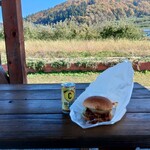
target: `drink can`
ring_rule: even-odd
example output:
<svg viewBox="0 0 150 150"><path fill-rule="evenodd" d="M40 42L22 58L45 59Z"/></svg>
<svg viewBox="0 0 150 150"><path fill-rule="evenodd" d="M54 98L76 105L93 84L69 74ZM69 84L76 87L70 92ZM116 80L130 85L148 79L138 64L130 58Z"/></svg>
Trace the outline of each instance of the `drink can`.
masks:
<svg viewBox="0 0 150 150"><path fill-rule="evenodd" d="M71 82L65 82L67 83L62 83L61 86L62 86L61 93L62 107L62 112L65 113L69 113L70 111L70 107L74 101L75 99L75 83Z"/></svg>

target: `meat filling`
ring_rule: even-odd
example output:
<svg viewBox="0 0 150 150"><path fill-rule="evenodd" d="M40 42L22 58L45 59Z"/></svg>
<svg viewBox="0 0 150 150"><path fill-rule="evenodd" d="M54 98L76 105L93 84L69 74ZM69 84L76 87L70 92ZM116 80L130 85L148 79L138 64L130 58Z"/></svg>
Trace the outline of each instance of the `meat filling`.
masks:
<svg viewBox="0 0 150 150"><path fill-rule="evenodd" d="M84 115L85 115L85 116L89 121L90 123L94 124L98 122L110 121L111 120L111 116L110 112L100 113L93 112L89 109L87 108Z"/></svg>

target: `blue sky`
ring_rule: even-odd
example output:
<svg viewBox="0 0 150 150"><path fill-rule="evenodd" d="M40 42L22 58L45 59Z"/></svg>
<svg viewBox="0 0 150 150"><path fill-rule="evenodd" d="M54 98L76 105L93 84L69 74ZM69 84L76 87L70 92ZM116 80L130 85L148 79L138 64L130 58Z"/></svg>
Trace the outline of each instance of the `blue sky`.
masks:
<svg viewBox="0 0 150 150"><path fill-rule="evenodd" d="M27 17L26 16L37 12L42 10L54 7L54 6L64 2L68 0L21 0L22 6L22 13L23 17ZM0 7L0 22L2 22L2 12Z"/></svg>

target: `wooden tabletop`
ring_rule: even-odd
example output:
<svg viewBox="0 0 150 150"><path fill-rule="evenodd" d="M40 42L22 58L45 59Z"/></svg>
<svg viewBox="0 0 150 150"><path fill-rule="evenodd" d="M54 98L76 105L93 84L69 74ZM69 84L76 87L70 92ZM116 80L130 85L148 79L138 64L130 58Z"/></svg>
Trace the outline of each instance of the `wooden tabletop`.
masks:
<svg viewBox="0 0 150 150"><path fill-rule="evenodd" d="M107 126L101 126L88 129L83 129L76 124L72 122L69 116L62 113L61 104L61 84L38 84L16 85L11 85L1 84L0 87L0 148L60 148L64 147L65 148L69 147L80 148L94 147L116 149L134 149L137 147L144 147L142 148L150 147L150 92L148 89L135 82L131 100L127 108L127 112L122 120L113 125ZM87 82L82 84L76 84L76 97L78 97L85 89L89 84Z"/></svg>

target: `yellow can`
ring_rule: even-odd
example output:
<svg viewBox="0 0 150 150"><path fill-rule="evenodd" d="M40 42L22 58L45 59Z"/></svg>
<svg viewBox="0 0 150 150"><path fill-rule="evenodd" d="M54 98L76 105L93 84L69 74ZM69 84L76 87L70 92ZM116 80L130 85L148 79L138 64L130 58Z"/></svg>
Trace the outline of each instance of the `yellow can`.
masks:
<svg viewBox="0 0 150 150"><path fill-rule="evenodd" d="M61 95L62 99L61 97L62 103L62 112L65 113L69 113L70 111L70 107L73 103L75 99L75 83L71 82L67 82L60 85L62 86L61 93Z"/></svg>

